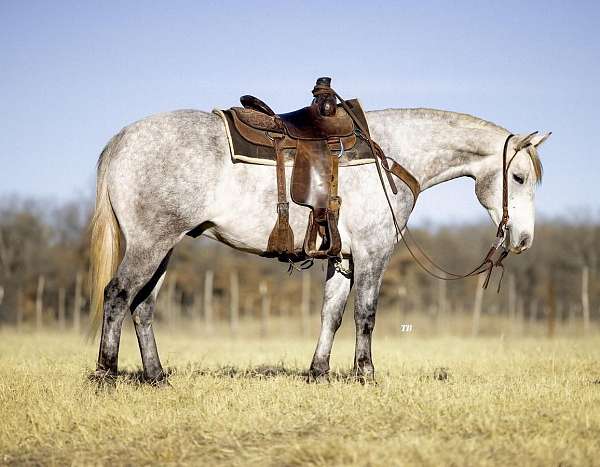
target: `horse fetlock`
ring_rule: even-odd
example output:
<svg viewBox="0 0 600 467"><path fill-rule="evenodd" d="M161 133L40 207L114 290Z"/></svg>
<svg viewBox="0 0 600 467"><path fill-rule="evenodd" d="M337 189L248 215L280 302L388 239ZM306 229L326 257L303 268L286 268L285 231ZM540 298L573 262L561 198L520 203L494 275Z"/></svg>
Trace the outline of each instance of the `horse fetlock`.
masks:
<svg viewBox="0 0 600 467"><path fill-rule="evenodd" d="M148 374L145 370L144 373L144 382L152 386L159 388L163 388L172 387L168 380L166 373L161 369L157 372L152 374Z"/></svg>
<svg viewBox="0 0 600 467"><path fill-rule="evenodd" d="M329 381L329 373L330 369L328 360L317 359L313 359L308 374L308 382L322 382Z"/></svg>
<svg viewBox="0 0 600 467"><path fill-rule="evenodd" d="M364 364L362 365L358 364L354 366L353 374L357 381L361 382L363 384L368 383L375 382L375 374L373 365L370 363L368 364Z"/></svg>
<svg viewBox="0 0 600 467"><path fill-rule="evenodd" d="M373 379L374 375L374 367L371 358L369 354L365 354L361 355L358 355L355 360L354 368L354 372L355 376L365 377Z"/></svg>

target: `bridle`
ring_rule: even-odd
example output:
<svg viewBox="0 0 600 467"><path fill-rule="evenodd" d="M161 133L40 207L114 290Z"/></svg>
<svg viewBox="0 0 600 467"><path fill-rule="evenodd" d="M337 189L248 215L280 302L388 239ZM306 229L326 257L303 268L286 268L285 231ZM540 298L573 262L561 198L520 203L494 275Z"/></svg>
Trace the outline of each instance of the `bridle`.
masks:
<svg viewBox="0 0 600 467"><path fill-rule="evenodd" d="M499 268L501 272L498 284L497 291L499 292L504 274L504 266L503 261L506 259L510 252L505 245L507 239L508 229L508 223L510 218L508 204L508 170L520 148L516 148L512 157L508 160L508 146L511 139L515 136L511 133L505 140L503 148L502 162L503 166L502 172L503 176L502 203L502 217L499 223L495 238L487 253L479 264L467 273L462 274L458 274L451 272L440 266L430 258L414 240L407 226L406 233L402 232L394 218L394 222L397 232L400 236L412 257L423 270L434 277L439 279L448 281L461 279L486 273L483 285L484 290L488 287L492 273L495 268ZM442 274L433 271L423 263L415 253L406 238L410 237L416 248L420 253L433 267L438 269ZM389 198L386 191L386 198Z"/></svg>
<svg viewBox="0 0 600 467"><path fill-rule="evenodd" d="M441 280L451 281L479 275L486 273L482 288L487 289L493 270L499 268L501 273L498 283L497 291L500 291L505 268L503 262L511 252L505 245L508 233L509 212L508 171L518 152L531 144L527 144L522 147L516 147L513 156L508 160L508 145L514 134L508 135L504 142L502 157L502 217L499 223L495 238L489 250L480 263L470 271L464 274L458 274L448 271L439 265L428 256L413 238L406 224L403 231L397 221L386 186L383 175L385 173L393 193L398 193L391 175L395 175L407 184L413 193L414 199L413 208L420 190L418 183L410 173L394 160L386 156L381 148L370 137L368 130L361 123L344 100L334 91L342 106L350 116L360 131L358 135L369 144L374 157L378 173L392 217L396 233L396 238L400 237L414 260L422 269L430 275ZM421 255L434 268L440 272L431 271L415 253L413 248L419 251ZM414 247L410 246L407 238L411 239ZM392 161L391 167L388 161Z"/></svg>

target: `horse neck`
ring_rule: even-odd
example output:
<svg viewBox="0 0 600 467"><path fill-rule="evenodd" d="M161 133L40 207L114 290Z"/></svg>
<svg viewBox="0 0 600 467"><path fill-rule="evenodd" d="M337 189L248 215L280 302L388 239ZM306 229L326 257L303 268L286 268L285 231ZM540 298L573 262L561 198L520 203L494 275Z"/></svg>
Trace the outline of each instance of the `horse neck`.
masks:
<svg viewBox="0 0 600 467"><path fill-rule="evenodd" d="M398 109L368 112L368 119L372 138L380 144L386 155L397 161L412 173L420 183L422 191L443 182L465 176L477 179L483 173L502 162L494 160L501 154L503 142L509 132L491 123L468 115L424 109Z"/></svg>

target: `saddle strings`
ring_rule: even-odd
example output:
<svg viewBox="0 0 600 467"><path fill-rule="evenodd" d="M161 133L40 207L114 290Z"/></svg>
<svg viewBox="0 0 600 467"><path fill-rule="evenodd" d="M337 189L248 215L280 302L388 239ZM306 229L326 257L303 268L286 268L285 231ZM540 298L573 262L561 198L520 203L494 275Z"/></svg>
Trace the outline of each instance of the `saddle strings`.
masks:
<svg viewBox="0 0 600 467"><path fill-rule="evenodd" d="M385 183L379 159L385 157L381 149L375 145L368 132L363 126L346 102L338 93L332 90L344 109L350 116L361 132L363 137L369 144L374 157L378 174L392 218L396 232L396 236L401 238L411 256L420 267L431 276L441 280L452 281L486 273L483 288L487 288L493 270L496 266L502 270L497 289L499 293L504 273L503 260L508 256L509 252L503 245L505 238L506 227L509 218L508 211L508 192L507 175L508 167L516 155L517 150L507 165L507 150L509 141L515 135L511 134L505 140L503 151L503 216L498 228L496 239L480 264L466 274L458 274L451 272L440 266L428 256L414 239L407 225L404 226L405 232L404 234L398 223ZM431 270L417 256L408 242L407 237L411 239L416 249L432 266L442 272L446 277ZM502 247L498 260L493 261L493 256Z"/></svg>

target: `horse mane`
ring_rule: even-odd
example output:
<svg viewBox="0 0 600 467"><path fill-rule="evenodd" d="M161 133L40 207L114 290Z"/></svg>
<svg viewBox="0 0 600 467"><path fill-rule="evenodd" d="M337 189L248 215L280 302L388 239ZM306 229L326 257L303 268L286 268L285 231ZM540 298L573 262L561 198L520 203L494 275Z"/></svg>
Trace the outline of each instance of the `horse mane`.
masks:
<svg viewBox="0 0 600 467"><path fill-rule="evenodd" d="M452 126L461 126L469 128L484 128L499 132L505 132L510 133L508 130L492 122L464 113L427 108L408 108L396 109L390 108L380 111L384 113L393 113L404 118L430 120L442 122Z"/></svg>
<svg viewBox="0 0 600 467"><path fill-rule="evenodd" d="M419 119L442 122L452 126L458 126L477 129L488 129L500 133L512 133L505 128L494 123L472 115L464 113L427 108L407 108L399 109L390 108L379 111L385 114L388 113L393 113L407 119ZM543 166L537 149L531 145L526 148L532 162L537 184L542 183L543 171Z"/></svg>
<svg viewBox="0 0 600 467"><path fill-rule="evenodd" d="M543 166L536 147L532 145L528 145L526 149L529 155L533 165L536 178L536 183L541 185L543 176Z"/></svg>

